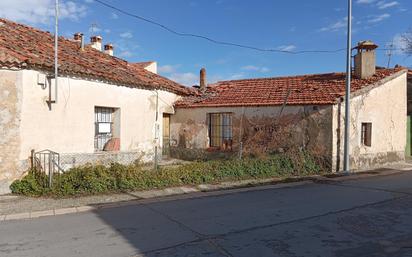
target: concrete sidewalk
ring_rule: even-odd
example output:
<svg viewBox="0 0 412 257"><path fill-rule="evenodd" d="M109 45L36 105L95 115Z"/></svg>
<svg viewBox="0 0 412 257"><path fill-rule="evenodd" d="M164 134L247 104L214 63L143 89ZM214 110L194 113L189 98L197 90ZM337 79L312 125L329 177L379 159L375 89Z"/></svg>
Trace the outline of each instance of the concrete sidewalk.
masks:
<svg viewBox="0 0 412 257"><path fill-rule="evenodd" d="M139 202L149 202L153 199L163 198L166 200L171 197L183 199L201 197L204 193L213 191L216 195L229 193L230 190L238 192L242 191L261 190L269 188L274 188L291 187L299 185L314 183L329 183L373 177L378 176L386 176L407 171L412 171L412 164L405 163L386 167L381 169L365 171L345 176L341 174L332 174L329 176L311 176L303 178L290 178L286 179L274 178L267 179L245 180L233 182L226 182L219 184L212 185L206 184L195 186L188 186L169 188L158 190L141 191L103 195L58 199L40 197L38 198L10 195L0 196L0 221L26 219L30 219L47 216L51 216L88 211L104 208L116 207L130 205Z"/></svg>
<svg viewBox="0 0 412 257"><path fill-rule="evenodd" d="M132 201L128 205L111 208L99 208L84 212L80 207L78 213L23 220L13 220L0 222L0 256L15 257L30 257L34 256L55 257L80 256L95 257L169 257L192 256L222 257L233 256L239 257L262 256L303 256L307 257L328 256L332 257L389 256L393 257L412 256L412 172L382 170L362 174L360 177L355 176L336 179L322 179L310 181L303 185L283 184L284 188L278 189L278 185L270 185L205 192L201 192Z"/></svg>

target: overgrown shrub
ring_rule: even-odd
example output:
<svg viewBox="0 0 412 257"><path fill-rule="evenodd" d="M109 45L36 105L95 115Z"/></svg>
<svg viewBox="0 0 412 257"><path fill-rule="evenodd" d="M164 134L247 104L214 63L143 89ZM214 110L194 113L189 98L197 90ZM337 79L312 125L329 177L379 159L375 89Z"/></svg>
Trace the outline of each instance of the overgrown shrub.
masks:
<svg viewBox="0 0 412 257"><path fill-rule="evenodd" d="M54 174L53 179L53 186L48 189L48 176L32 170L27 176L11 185L11 189L13 193L32 196L48 195L57 197L86 195L137 190L143 190L185 185L196 185L204 183L213 183L254 178L284 177L309 175L323 172L322 167L316 159L309 154L301 151L293 153L289 152L260 158L252 158L210 161L204 162L195 162L178 166L162 167L157 171L145 169L139 164L123 165L114 163L107 167L100 165L93 166L89 165L72 169L62 174Z"/></svg>
<svg viewBox="0 0 412 257"><path fill-rule="evenodd" d="M35 170L30 170L26 176L21 180L17 180L12 183L10 187L10 188L13 193L25 195L30 196L40 196L48 193L49 189L47 187L47 181L48 177L43 173L41 173Z"/></svg>

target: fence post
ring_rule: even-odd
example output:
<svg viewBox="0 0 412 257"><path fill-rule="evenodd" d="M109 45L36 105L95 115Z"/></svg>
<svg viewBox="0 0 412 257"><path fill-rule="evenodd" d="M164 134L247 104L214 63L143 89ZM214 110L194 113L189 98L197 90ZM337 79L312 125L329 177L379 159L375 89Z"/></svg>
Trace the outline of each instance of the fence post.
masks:
<svg viewBox="0 0 412 257"><path fill-rule="evenodd" d="M52 186L52 178L53 174L52 169L52 160L51 158L52 154L53 153L49 152L48 156L48 160L49 164L48 162L49 166L48 164L49 168L48 166L49 172L49 188L53 187Z"/></svg>
<svg viewBox="0 0 412 257"><path fill-rule="evenodd" d="M30 162L31 170L35 169L34 168L34 160L35 156L33 155L35 155L35 151L33 148L31 151Z"/></svg>

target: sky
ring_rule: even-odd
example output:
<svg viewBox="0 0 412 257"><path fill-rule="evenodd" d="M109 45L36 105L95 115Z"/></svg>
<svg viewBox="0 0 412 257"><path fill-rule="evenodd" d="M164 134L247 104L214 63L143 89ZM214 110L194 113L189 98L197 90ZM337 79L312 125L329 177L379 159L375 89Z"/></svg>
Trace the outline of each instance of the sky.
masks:
<svg viewBox="0 0 412 257"><path fill-rule="evenodd" d="M203 67L207 68L208 83L224 80L345 71L345 51L334 53L311 53L294 55L282 53L261 52L229 46L217 45L201 39L177 36L153 25L125 15L115 10L105 7L93 0L60 0L59 34L69 38L76 32L85 33L87 42L92 34L101 35L104 43L113 43L115 55L131 62L154 61L158 63L158 73L187 86L198 84L199 70ZM180 32L203 35L218 40L264 48L294 51L311 50L334 50L346 47L347 0L318 0L314 1L298 0L281 1L277 0L103 0L111 5L137 15L154 20ZM412 0L353 0L353 44L361 40L372 40L382 48L388 48L393 43L396 49L404 47L400 36L412 29ZM45 30L54 32L54 0L15 0L11 1L0 1L0 16ZM391 66L398 64L412 67L412 58L397 50L393 50ZM386 67L388 63L388 51L378 51L377 64Z"/></svg>

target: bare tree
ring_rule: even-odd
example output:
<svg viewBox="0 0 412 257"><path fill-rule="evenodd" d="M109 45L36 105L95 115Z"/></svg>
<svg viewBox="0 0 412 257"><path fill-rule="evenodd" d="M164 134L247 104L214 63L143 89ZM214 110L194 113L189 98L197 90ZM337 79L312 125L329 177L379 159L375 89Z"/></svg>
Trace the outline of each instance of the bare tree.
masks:
<svg viewBox="0 0 412 257"><path fill-rule="evenodd" d="M411 28L408 32L404 33L401 37L401 48L400 50L404 52L408 55L412 55L412 30Z"/></svg>

